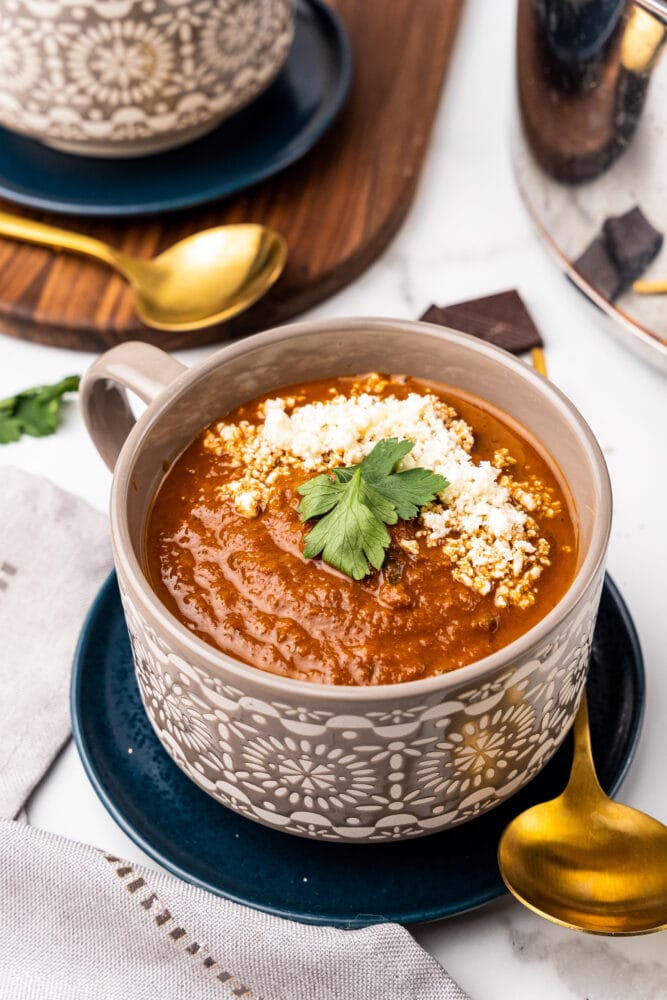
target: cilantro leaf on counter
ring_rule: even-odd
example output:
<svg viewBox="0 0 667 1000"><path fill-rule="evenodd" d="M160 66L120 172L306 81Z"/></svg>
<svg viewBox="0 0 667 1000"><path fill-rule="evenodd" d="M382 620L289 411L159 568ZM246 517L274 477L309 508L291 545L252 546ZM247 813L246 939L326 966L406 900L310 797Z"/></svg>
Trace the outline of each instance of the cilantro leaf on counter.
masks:
<svg viewBox="0 0 667 1000"><path fill-rule="evenodd" d="M54 385L34 387L0 401L0 444L5 444L19 440L23 434L38 437L54 434L60 422L62 400L64 394L78 391L80 376L68 376Z"/></svg>
<svg viewBox="0 0 667 1000"><path fill-rule="evenodd" d="M393 438L379 441L361 463L352 467L332 469L331 474L321 474L296 488L302 499L297 509L302 521L321 518L306 536L304 554L308 559L321 555L324 561L357 581L370 573L370 567L381 569L391 539L385 525L416 517L420 508L434 499L449 484L444 477L422 468L414 468L397 472L396 467L414 446L411 441Z"/></svg>

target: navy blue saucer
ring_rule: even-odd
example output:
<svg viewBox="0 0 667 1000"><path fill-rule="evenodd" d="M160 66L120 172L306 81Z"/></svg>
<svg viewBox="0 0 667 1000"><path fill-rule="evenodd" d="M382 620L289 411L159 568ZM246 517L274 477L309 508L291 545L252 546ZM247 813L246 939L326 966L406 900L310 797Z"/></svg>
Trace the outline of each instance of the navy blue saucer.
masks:
<svg viewBox="0 0 667 1000"><path fill-rule="evenodd" d="M100 799L125 832L150 856L182 878L238 902L299 921L352 928L391 919L407 925L459 914L506 893L496 863L497 842L506 824L523 809L561 793L569 773L572 750L570 737L545 769L522 791L489 813L452 830L409 841L374 845L347 845L309 841L255 824L222 806L197 787L172 762L157 739L143 710L133 671L129 643L114 575L105 582L87 618L75 657L71 699L74 736L83 764ZM601 785L612 794L619 788L635 749L643 715L644 679L641 651L630 615L613 583L607 577L595 633L588 687L593 750Z"/></svg>
<svg viewBox="0 0 667 1000"><path fill-rule="evenodd" d="M67 214L107 216L128 216L184 209L230 195L274 174L304 155L318 140L340 111L348 92L351 78L351 49L345 30L334 12L320 0L297 0L295 38L285 66L270 88L253 103L223 123L218 129L193 143L166 153L131 159L94 159L63 153L0 128L0 196L23 205Z"/></svg>

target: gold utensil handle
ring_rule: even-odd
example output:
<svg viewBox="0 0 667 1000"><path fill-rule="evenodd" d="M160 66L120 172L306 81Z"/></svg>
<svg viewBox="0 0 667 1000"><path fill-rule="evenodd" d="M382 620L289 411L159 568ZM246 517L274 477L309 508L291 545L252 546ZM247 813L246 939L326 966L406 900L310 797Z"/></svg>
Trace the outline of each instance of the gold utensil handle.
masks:
<svg viewBox="0 0 667 1000"><path fill-rule="evenodd" d="M118 253L106 243L83 234L53 226L31 219L0 212L0 236L5 236L16 240L47 247L54 250L64 250L94 258L110 266L119 266Z"/></svg>
<svg viewBox="0 0 667 1000"><path fill-rule="evenodd" d="M667 293L667 280L641 280L637 281L633 284L632 289L635 293L642 294L663 294Z"/></svg>
<svg viewBox="0 0 667 1000"><path fill-rule="evenodd" d="M545 355L542 347L536 347L531 350L531 361L534 368L538 373L548 378Z"/></svg>
<svg viewBox="0 0 667 1000"><path fill-rule="evenodd" d="M583 788L588 796L604 795L598 780L593 758L588 711L586 690L584 690L575 719L573 731L574 740L573 759L569 781L564 793L564 797L568 796L568 791L572 789L572 795L575 800L581 796Z"/></svg>
<svg viewBox="0 0 667 1000"><path fill-rule="evenodd" d="M584 690L574 723L574 748L570 782L563 794L568 795L568 789L576 784L578 795L581 788L585 787L590 791L602 793L598 780L593 759L588 714L586 689ZM546 359L542 348L532 348L531 355L531 361L534 368L541 374L548 378Z"/></svg>

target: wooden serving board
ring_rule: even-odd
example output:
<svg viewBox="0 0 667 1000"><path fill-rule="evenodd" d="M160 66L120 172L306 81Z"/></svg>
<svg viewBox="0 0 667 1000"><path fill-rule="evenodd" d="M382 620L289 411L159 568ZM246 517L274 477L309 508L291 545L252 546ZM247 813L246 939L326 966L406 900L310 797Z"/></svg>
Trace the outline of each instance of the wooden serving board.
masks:
<svg viewBox="0 0 667 1000"><path fill-rule="evenodd" d="M335 125L306 157L274 178L229 199L186 213L127 221L69 217L65 219L20 208L19 212L96 236L136 255L152 256L184 236L207 227L238 221L265 222L287 238L290 259L276 287L248 312L224 324L196 332L169 333L148 329L134 315L131 294L123 280L94 262L0 239L0 330L14 336L46 344L96 351L128 339L142 339L168 349L206 344L278 324L318 303L357 277L382 251L399 227L411 203L430 132L464 0L335 0L334 4L348 29L354 52L354 78L348 103ZM16 207L0 203L6 210L16 212Z"/></svg>

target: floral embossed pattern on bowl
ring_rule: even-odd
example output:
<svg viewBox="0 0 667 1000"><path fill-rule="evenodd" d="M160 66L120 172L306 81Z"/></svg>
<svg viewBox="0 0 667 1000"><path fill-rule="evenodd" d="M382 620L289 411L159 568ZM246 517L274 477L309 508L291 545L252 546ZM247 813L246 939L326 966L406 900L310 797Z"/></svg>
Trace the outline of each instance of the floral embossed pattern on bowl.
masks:
<svg viewBox="0 0 667 1000"><path fill-rule="evenodd" d="M356 713L347 705L337 711L304 705L297 696L268 700L243 691L177 654L141 620L122 586L121 593L142 700L155 731L172 758L194 782L225 805L256 821L299 835L338 841L403 839L450 828L486 812L525 785L555 753L568 730L584 687L602 578L601 574L589 598L564 627L527 658L499 671L484 686L463 683L459 690Z"/></svg>
<svg viewBox="0 0 667 1000"><path fill-rule="evenodd" d="M67 151L97 156L131 156L160 151L193 140L245 105L268 86L282 66L289 52L294 26L294 0L7 0L0 10L0 124Z"/></svg>

